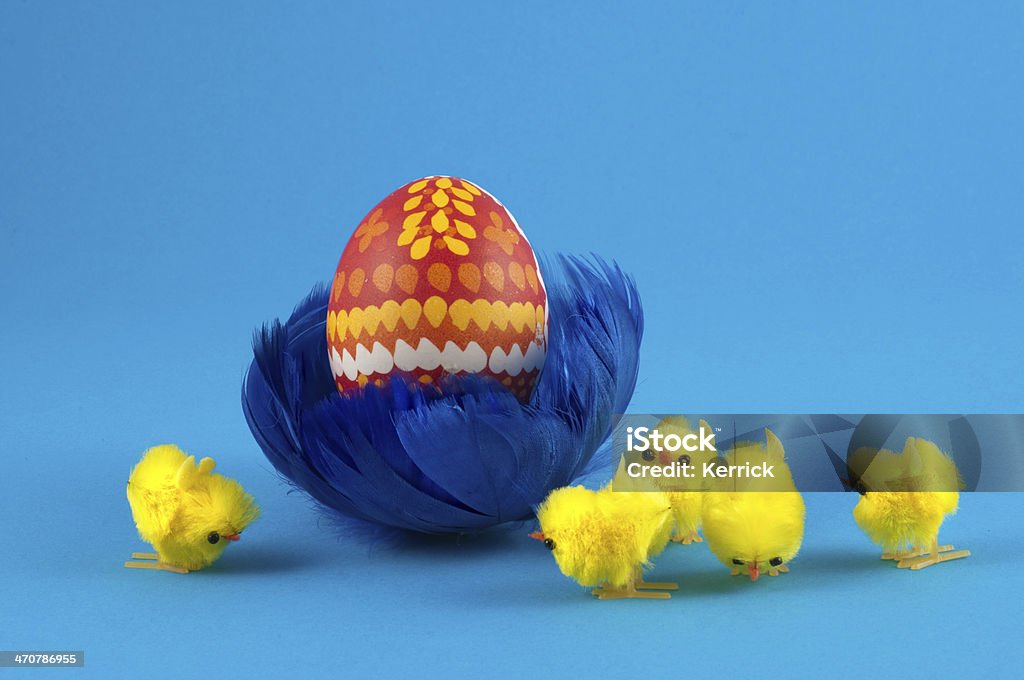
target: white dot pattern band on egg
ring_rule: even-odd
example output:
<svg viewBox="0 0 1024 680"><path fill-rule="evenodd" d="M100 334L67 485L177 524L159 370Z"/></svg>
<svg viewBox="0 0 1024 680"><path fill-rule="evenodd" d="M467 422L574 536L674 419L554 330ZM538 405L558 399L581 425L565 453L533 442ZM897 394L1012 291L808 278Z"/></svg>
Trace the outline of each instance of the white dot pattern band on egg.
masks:
<svg viewBox="0 0 1024 680"><path fill-rule="evenodd" d="M379 342L373 344L372 349L367 349L362 343L356 344L355 357L346 349L339 355L336 349L331 348L330 363L335 378L344 377L353 382L359 375L388 374L395 368L405 372L420 370L432 371L440 367L449 372L477 373L486 369L495 374L504 374L515 376L524 371L528 372L541 368L547 352L537 343L530 343L525 354L518 344L513 344L507 352L500 347L495 347L489 357L479 343L472 341L463 349L451 341L446 342L443 350L438 349L429 339L421 338L415 349L403 340L397 340L394 352L390 351Z"/></svg>

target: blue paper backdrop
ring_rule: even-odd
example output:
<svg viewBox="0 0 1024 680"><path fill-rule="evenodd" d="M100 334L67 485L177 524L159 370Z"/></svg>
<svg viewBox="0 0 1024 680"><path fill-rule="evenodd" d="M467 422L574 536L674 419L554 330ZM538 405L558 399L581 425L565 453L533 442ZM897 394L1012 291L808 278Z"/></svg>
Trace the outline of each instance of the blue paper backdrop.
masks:
<svg viewBox="0 0 1024 680"><path fill-rule="evenodd" d="M0 1L0 372L0 649L85 649L87 677L236 676L295 668L350 676L445 675L485 668L492 677L545 673L597 678L630 668L658 676L783 677L803 670L853 677L878 669L969 675L1016 672L1023 656L1011 633L1024 624L1014 567L1023 537L1021 495L966 496L942 538L975 551L970 559L913 574L886 565L851 522L852 496L810 497L806 548L787 578L732 581L702 546L673 547L654 572L683 584L673 601L597 603L559 575L547 552L521 534L376 549L333 535L301 496L286 494L248 434L237 402L253 326L289 310L314 282L329 278L350 231L379 198L415 176L448 172L477 180L510 207L539 251L601 252L636 274L649 314L635 412L1021 412L1022 182L1024 15L1019 4L654 3L51 3ZM130 466L146 446L166 440L214 457L260 499L266 514L213 570L186 576L120 569L138 543L122 490Z"/></svg>

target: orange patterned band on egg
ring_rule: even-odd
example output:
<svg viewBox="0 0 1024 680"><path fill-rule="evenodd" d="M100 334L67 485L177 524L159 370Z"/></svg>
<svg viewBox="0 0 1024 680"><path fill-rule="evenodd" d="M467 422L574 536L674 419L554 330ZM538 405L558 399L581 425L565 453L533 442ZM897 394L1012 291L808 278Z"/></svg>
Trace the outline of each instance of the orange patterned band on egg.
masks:
<svg viewBox="0 0 1024 680"><path fill-rule="evenodd" d="M330 361L339 391L344 392L398 372L428 383L447 373L477 373L498 379L524 400L528 397L545 359L547 344L547 304L545 288L533 250L513 217L495 198L472 183L455 177L442 176L419 179L392 193L371 210L350 239L340 259L332 287L327 323Z"/></svg>

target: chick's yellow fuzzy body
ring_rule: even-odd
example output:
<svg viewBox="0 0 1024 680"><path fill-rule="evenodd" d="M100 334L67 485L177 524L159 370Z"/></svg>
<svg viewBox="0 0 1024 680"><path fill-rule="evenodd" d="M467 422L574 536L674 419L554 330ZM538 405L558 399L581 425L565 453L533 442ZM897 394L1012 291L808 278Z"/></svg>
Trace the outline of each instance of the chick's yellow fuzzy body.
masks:
<svg viewBox="0 0 1024 680"><path fill-rule="evenodd" d="M712 553L735 573L745 570L754 579L761 569L776 569L783 567L797 555L803 540L805 517L805 504L794 483L784 455L782 444L770 430L766 430L766 446L755 443L741 443L726 455L726 463L739 465L765 462L774 467L774 477L770 479L722 480L705 496L703 504L703 530L706 541Z"/></svg>
<svg viewBox="0 0 1024 680"><path fill-rule="evenodd" d="M615 486L622 491L633 489L657 490L665 493L671 505L675 539L697 539L700 528L705 485L699 474L688 477L654 477L642 476L642 481L637 483L625 474L625 464L615 476ZM677 462L688 464L691 470L701 470L704 464L718 457L714 448L706 449L671 451L663 448L653 448L646 458L633 452L627 454L628 462L638 463L641 467L664 466ZM655 428L664 438L674 434L680 441L689 436L695 436L699 442L703 433L714 442L711 425L701 419L697 430L692 429L688 419L682 416L669 416L659 421Z"/></svg>
<svg viewBox="0 0 1024 680"><path fill-rule="evenodd" d="M903 451L899 453L883 449L878 452L860 448L851 458L851 466L864 492L853 511L855 521L868 537L888 554L910 548L927 549L936 543L939 530L946 516L956 512L962 483L956 465L933 442L913 437L907 439Z"/></svg>
<svg viewBox="0 0 1024 680"><path fill-rule="evenodd" d="M675 527L674 534L679 537L695 536L701 528L704 496L704 492L694 491L677 491L675 492L666 492L672 509L673 522Z"/></svg>
<svg viewBox="0 0 1024 680"><path fill-rule="evenodd" d="M723 564L731 568L746 565L749 573L750 566L768 568L774 559L778 564L788 564L797 554L801 546L804 530L805 506L798 492L753 492L709 493L704 512L704 534L710 549Z"/></svg>
<svg viewBox="0 0 1024 680"><path fill-rule="evenodd" d="M562 573L584 586L608 585L617 588L627 587L637 579L642 568L667 545L672 529L671 507L665 494L654 492L613 492L609 487L595 492L579 486L554 489L540 507L537 514L543 536L551 541L552 553Z"/></svg>
<svg viewBox="0 0 1024 680"><path fill-rule="evenodd" d="M946 516L956 511L958 503L958 492L868 492L861 497L853 512L856 523L872 541L881 547L884 552L891 553L912 548L928 548L937 538L939 530Z"/></svg>
<svg viewBox="0 0 1024 680"><path fill-rule="evenodd" d="M696 537L702 525L702 516L704 496L704 484L699 476L671 480L671 484L665 484L665 489L672 507L672 511L675 527L675 536L679 538ZM711 433L713 428L705 421L700 419L697 431L693 431L688 420L681 416L670 416L660 421L656 428L665 435L675 434L681 438L691 434L697 434L699 439L701 432ZM706 450L698 449L694 451L679 454L694 470L701 470L704 464L717 457L717 452L712 449Z"/></svg>
<svg viewBox="0 0 1024 680"><path fill-rule="evenodd" d="M161 563L189 570L203 569L218 559L231 539L236 538L260 513L253 498L236 481L212 472L215 462L206 457L197 465L193 456L189 456L173 445L162 445L147 450L130 475L127 490L127 496L140 537L155 547Z"/></svg>

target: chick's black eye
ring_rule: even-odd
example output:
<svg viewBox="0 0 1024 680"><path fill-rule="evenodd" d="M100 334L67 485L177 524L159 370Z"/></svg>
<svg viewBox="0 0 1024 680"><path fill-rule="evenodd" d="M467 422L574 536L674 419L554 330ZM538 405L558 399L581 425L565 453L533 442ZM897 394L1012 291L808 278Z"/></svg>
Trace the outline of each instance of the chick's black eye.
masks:
<svg viewBox="0 0 1024 680"><path fill-rule="evenodd" d="M685 465L690 465L691 460L689 455L685 454L681 454L677 459L680 464Z"/></svg>
<svg viewBox="0 0 1024 680"><path fill-rule="evenodd" d="M555 542L551 539L549 538L544 540L544 544L546 548L553 551L555 547Z"/></svg>
<svg viewBox="0 0 1024 680"><path fill-rule="evenodd" d="M641 453L642 459L649 462L654 460L655 456L654 452L650 450L646 450Z"/></svg>
<svg viewBox="0 0 1024 680"><path fill-rule="evenodd" d="M732 562L735 565L743 565L744 561L733 557Z"/></svg>
<svg viewBox="0 0 1024 680"><path fill-rule="evenodd" d="M220 541L220 536L218 532L215 531L208 534L207 539L210 544L216 544Z"/></svg>
<svg viewBox="0 0 1024 680"><path fill-rule="evenodd" d="M769 565L773 567L777 567L781 565L782 565L783 561L780 557L775 557L769 560Z"/></svg>

